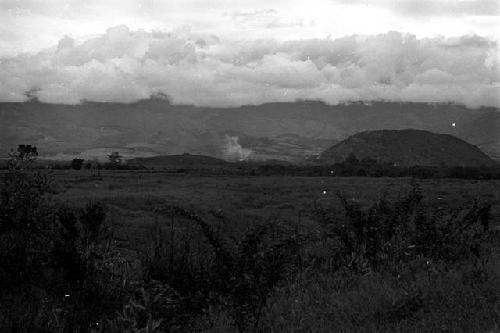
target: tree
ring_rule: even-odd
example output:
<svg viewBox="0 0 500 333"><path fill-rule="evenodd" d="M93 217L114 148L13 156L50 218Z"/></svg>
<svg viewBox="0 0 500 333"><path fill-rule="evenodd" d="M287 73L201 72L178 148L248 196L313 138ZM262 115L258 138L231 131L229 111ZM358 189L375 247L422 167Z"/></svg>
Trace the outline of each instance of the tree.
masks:
<svg viewBox="0 0 500 333"><path fill-rule="evenodd" d="M84 160L79 158L76 158L71 161L70 167L75 170L80 170L82 168Z"/></svg>
<svg viewBox="0 0 500 333"><path fill-rule="evenodd" d="M15 152L12 148L9 154L10 159L9 164L9 168L14 169L23 169L30 165L33 161L34 162L38 154L37 148L35 146L20 144Z"/></svg>
<svg viewBox="0 0 500 333"><path fill-rule="evenodd" d="M120 164L122 161L122 156L118 153L120 152L112 152L109 156L108 154L108 158L112 164Z"/></svg>
<svg viewBox="0 0 500 333"><path fill-rule="evenodd" d="M0 186L0 280L5 283L16 283L37 275L37 270L43 262L39 254L43 252L49 243L44 237L50 226L50 214L47 210L46 195L50 190L48 180L45 174L39 171L30 170L29 165L35 160L38 153L36 148L29 145L19 145L16 151L11 149L8 171L1 181Z"/></svg>

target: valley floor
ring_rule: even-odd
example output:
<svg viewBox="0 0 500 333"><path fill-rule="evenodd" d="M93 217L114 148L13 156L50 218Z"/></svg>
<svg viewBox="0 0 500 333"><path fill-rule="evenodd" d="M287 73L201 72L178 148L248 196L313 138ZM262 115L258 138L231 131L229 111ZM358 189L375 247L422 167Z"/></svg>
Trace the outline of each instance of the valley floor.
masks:
<svg viewBox="0 0 500 333"><path fill-rule="evenodd" d="M411 186L411 178L331 177L231 176L198 176L158 172L138 171L102 171L100 177L95 177L90 171L58 170L52 172L53 180L58 192L56 198L74 203L83 202L87 200L103 201L124 210L151 212L155 205L165 203L178 204L198 210L219 209L229 216L250 217L258 220L273 217L288 219L296 219L300 211L306 215L314 204L335 205L338 200L336 195L340 194L363 205L370 204L385 195L390 200L406 195ZM492 213L495 219L500 219L500 180L425 179L417 179L417 183L421 186L425 202L435 207L446 206L457 208L476 199L482 201L488 201L493 204Z"/></svg>

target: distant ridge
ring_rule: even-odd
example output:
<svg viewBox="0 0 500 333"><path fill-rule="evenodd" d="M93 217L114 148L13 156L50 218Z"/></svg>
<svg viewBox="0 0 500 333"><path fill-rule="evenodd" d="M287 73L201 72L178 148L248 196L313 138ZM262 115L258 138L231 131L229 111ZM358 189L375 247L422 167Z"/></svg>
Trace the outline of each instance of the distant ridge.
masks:
<svg viewBox="0 0 500 333"><path fill-rule="evenodd" d="M37 146L41 155L49 158L91 156L100 151L103 160L110 151L118 151L127 158L188 153L225 158L227 151L227 136L239 144L244 151L251 151L250 159L277 159L295 162L312 155L317 155L335 143L361 131L389 129L397 130L411 128L454 135L477 146L492 157L500 160L500 110L496 108L469 109L464 106L448 104L372 102L331 105L316 101L279 102L228 108L213 108L184 105L174 105L165 100L155 98L130 104L89 102L76 105L51 104L35 102L15 103L0 103L0 157L7 156L8 152L19 144L29 144Z"/></svg>
<svg viewBox="0 0 500 333"><path fill-rule="evenodd" d="M345 160L350 154L354 154L358 159L369 158L382 162L394 163L399 166L465 166L469 167L490 166L497 164L477 147L449 134L438 134L423 130L405 129L403 130L384 130L366 131L355 134L326 150L320 155L319 161L323 163L333 163Z"/></svg>
<svg viewBox="0 0 500 333"><path fill-rule="evenodd" d="M167 155L132 159L126 162L128 166L142 166L148 168L157 169L180 168L197 168L221 166L229 165L229 163L223 160L211 156L187 154L183 154L179 155Z"/></svg>

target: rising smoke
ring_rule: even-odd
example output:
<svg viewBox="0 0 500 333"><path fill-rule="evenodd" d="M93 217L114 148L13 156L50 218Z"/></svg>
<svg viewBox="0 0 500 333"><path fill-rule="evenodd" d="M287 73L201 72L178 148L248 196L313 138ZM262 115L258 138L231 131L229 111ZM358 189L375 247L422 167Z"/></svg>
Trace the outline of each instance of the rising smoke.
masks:
<svg viewBox="0 0 500 333"><path fill-rule="evenodd" d="M252 154L252 150L247 148L243 148L239 142L238 136L232 136L226 135L224 139L223 154L225 160L232 161L243 161L248 160L251 154Z"/></svg>

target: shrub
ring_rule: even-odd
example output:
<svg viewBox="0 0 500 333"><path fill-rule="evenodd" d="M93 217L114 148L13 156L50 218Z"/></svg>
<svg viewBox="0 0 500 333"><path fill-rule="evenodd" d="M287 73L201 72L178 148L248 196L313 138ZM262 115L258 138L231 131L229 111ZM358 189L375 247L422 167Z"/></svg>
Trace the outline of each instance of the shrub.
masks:
<svg viewBox="0 0 500 333"><path fill-rule="evenodd" d="M49 182L45 174L39 171L30 171L26 169L32 161L30 156L20 154L13 157L9 164L9 170L3 180L0 193L0 278L4 284L16 284L31 280L35 277L40 276L42 267L46 262L46 255L50 240L50 235L53 224L53 215L49 208L46 195L50 192Z"/></svg>
<svg viewBox="0 0 500 333"><path fill-rule="evenodd" d="M356 203L348 200L339 193L338 197L343 207L346 220L341 222L335 217L319 211L318 218L323 227L324 236L333 243L332 255L336 262L334 268L347 267L359 272L372 270L377 271L388 269L396 271L404 263L420 258L425 258L429 260L441 260L452 263L466 260L470 258L480 258L488 250L490 243L488 229L491 204L475 202L468 207L455 211L444 212L428 210L423 204L421 190L418 184L414 184L409 194L393 203L388 202L384 197L365 211Z"/></svg>
<svg viewBox="0 0 500 333"><path fill-rule="evenodd" d="M288 271L296 262L299 250L304 240L283 226L271 223L256 226L246 231L240 240L233 245L216 229L201 217L179 207L162 207L159 212L166 216L183 218L194 223L199 229L204 241L210 248L211 255L204 262L197 265L194 261L190 246L186 242L183 250L177 245L173 244L174 238L157 240L145 260L148 278L165 282L179 293L184 311L199 316L212 305L222 305L230 314L240 331L244 331L257 326L267 299L276 286L286 275ZM190 238L195 236L190 232ZM155 234L162 234L160 230ZM223 217L214 213L219 218Z"/></svg>
<svg viewBox="0 0 500 333"><path fill-rule="evenodd" d="M46 174L29 168L33 156L20 154L13 155L8 172L4 178L0 190L0 279L2 287L0 291L0 331L30 332L35 331L88 331L93 323L98 322L103 315L115 313L121 307L127 292L127 284L122 268L126 263L113 246L111 235L105 224L105 209L101 204L89 203L83 208L74 208L58 205L50 200L51 189ZM30 304L29 298L34 299Z"/></svg>
<svg viewBox="0 0 500 333"><path fill-rule="evenodd" d="M85 160L78 158L74 158L76 159L72 159L70 166L70 168L76 170L80 170L82 168L84 161Z"/></svg>
<svg viewBox="0 0 500 333"><path fill-rule="evenodd" d="M125 268L128 263L113 246L112 235L105 223L105 210L101 204L89 202L84 208L75 208L63 207L58 209L58 228L52 250L49 255L54 273L51 285L56 288L53 291L66 299L63 308L67 313L65 324L69 327L81 329L88 329L90 325L102 320L103 315L111 316L120 309L128 294L128 282Z"/></svg>

